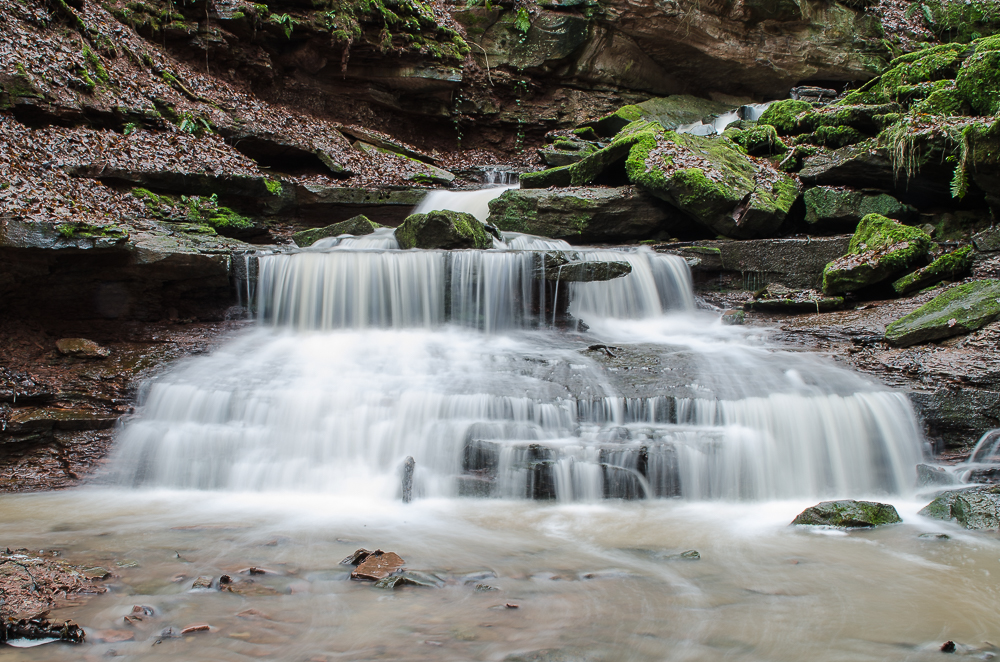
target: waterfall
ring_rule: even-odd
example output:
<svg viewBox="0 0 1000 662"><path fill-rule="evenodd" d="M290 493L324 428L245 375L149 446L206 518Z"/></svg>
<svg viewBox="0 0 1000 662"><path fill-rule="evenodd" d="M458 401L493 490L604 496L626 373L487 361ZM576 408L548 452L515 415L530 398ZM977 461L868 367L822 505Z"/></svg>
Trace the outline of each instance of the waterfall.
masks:
<svg viewBox="0 0 1000 662"><path fill-rule="evenodd" d="M455 191L437 190L429 192L416 208L413 213L426 213L431 211L444 209L469 213L482 222L486 222L489 215L489 202L498 197L508 190L519 187L515 185L505 184L481 189L474 191Z"/></svg>
<svg viewBox="0 0 1000 662"><path fill-rule="evenodd" d="M608 498L762 499L850 496L908 492L921 454L921 433L906 398L819 358L762 344L751 330L721 325L714 314L697 312L686 262L645 248L587 249L556 240L509 233L491 250L400 250L388 228L367 236L328 238L307 249L257 257L257 326L207 355L190 359L146 386L139 416L123 429L111 467L111 480L129 486L242 491L302 491L398 498L398 468L407 456L415 458L414 490L417 497L533 498L569 501ZM554 254L572 262L627 262L632 272L610 281L562 283L547 260ZM553 329L557 308L592 325L587 335ZM479 203L480 192L451 198L450 205L464 211Z"/></svg>

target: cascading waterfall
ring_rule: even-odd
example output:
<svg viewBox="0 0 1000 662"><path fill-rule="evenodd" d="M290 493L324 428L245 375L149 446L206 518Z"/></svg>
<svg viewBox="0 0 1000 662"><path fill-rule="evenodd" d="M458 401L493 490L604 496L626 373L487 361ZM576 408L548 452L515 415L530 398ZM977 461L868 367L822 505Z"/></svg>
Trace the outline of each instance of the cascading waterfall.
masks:
<svg viewBox="0 0 1000 662"><path fill-rule="evenodd" d="M605 498L773 499L905 492L912 487L913 470L921 455L921 434L905 397L814 357L753 344L744 330L723 326L710 314L696 312L688 267L682 259L648 250L580 249L559 241L511 234L489 251L400 251L388 229L363 238L338 237L301 251L259 257L257 291L258 328L150 383L140 416L124 429L113 466L114 481L134 486L226 490L299 490L395 497L399 489L398 467L407 455L416 458L416 495L585 500ZM592 325L588 335L553 331L546 317L556 304L542 254L561 251L573 261L628 262L631 274L605 282L573 282L562 290L570 314Z"/></svg>

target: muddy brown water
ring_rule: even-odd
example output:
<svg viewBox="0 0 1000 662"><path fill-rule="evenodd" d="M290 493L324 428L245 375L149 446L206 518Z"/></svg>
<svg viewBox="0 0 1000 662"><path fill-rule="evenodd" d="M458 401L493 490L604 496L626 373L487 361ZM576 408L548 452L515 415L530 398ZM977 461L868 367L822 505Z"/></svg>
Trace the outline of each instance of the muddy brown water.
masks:
<svg viewBox="0 0 1000 662"><path fill-rule="evenodd" d="M81 646L56 643L25 649L3 648L4 660L101 660L117 657L140 660L497 660L542 649L559 650L543 660L936 660L946 639L979 649L975 656L985 660L989 642L1000 641L998 586L1000 543L993 534L974 534L916 515L923 501L894 501L905 521L899 525L850 533L787 525L808 502L726 503L671 500L552 505L521 501L430 499L406 505L383 500L302 494L230 494L189 491L157 492L82 489L55 493L5 496L0 502L1 537L36 550L59 549L67 560L111 568L110 591L79 606L59 609L53 617L74 619L86 628L89 640ZM338 562L359 547L390 549L405 558L408 568L436 574L445 583L440 589L409 586L390 591L348 578L350 568ZM251 565L274 572L255 576L256 592L191 591L196 576L236 574ZM152 606L157 616L133 627L122 623L135 604ZM168 626L176 631L201 622L212 629L172 638L160 636ZM700 561L675 557L689 548L700 552ZM499 591L476 591L476 584L489 584ZM102 642L131 634L132 641Z"/></svg>

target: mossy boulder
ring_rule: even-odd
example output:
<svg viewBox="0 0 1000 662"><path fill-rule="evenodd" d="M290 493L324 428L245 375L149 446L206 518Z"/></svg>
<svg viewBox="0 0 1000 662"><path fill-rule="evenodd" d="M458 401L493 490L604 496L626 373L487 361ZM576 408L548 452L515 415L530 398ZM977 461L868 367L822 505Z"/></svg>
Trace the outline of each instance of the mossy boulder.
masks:
<svg viewBox="0 0 1000 662"><path fill-rule="evenodd" d="M493 247L493 238L482 223L471 214L446 210L439 210L421 214L414 214L407 217L394 233L401 249L417 248L424 249L487 249Z"/></svg>
<svg viewBox="0 0 1000 662"><path fill-rule="evenodd" d="M822 502L803 511L792 521L792 525L811 525L828 526L842 528L870 528L887 524L898 523L902 521L893 505L874 502L850 500Z"/></svg>
<svg viewBox="0 0 1000 662"><path fill-rule="evenodd" d="M814 290L798 290L789 288L776 284L769 284L763 291L756 293L753 300L744 304L743 308L747 311L762 311L792 314L825 312L842 308L845 301L843 297L837 296L825 296Z"/></svg>
<svg viewBox="0 0 1000 662"><path fill-rule="evenodd" d="M805 158L799 175L803 183L810 185L828 185L882 188L892 190L896 183L896 176L892 161L886 149L880 146L874 138L863 142L831 151L821 150Z"/></svg>
<svg viewBox="0 0 1000 662"><path fill-rule="evenodd" d="M810 233L825 233L854 232L861 219L870 214L879 214L885 217L900 220L904 220L915 216L917 210L900 202L895 198L885 193L861 191L845 187L834 187L822 186L808 189L802 194L806 210L805 221Z"/></svg>
<svg viewBox="0 0 1000 662"><path fill-rule="evenodd" d="M905 276L893 282L892 286L895 292L900 295L906 295L920 290L945 280L955 280L965 275L972 269L972 246L966 246L937 258L931 264Z"/></svg>
<svg viewBox="0 0 1000 662"><path fill-rule="evenodd" d="M980 280L952 287L909 314L886 327L885 337L889 342L903 347L942 339L975 331L1000 317L1000 280Z"/></svg>
<svg viewBox="0 0 1000 662"><path fill-rule="evenodd" d="M1000 528L1000 485L989 485L947 492L937 497L919 512L920 515L947 521L954 521L967 529L978 530L995 530Z"/></svg>
<svg viewBox="0 0 1000 662"><path fill-rule="evenodd" d="M806 101L787 99L772 103L758 119L758 124L773 126L780 135L797 135L807 130L808 125L804 126L799 122L813 111L813 105Z"/></svg>
<svg viewBox="0 0 1000 662"><path fill-rule="evenodd" d="M732 238L752 238L768 236L779 227L799 195L799 189L796 181L768 165L752 161L730 140L724 137L704 137L667 131L651 123L638 122L623 130L611 146L630 144L625 170L629 180L669 203L714 232Z"/></svg>
<svg viewBox="0 0 1000 662"><path fill-rule="evenodd" d="M553 167L572 165L598 149L595 145L585 141L560 139L550 145L538 150L539 156L546 165Z"/></svg>
<svg viewBox="0 0 1000 662"><path fill-rule="evenodd" d="M554 190L540 189L509 190L489 203L490 211L488 222L503 231L525 233L566 240L572 243L639 240L657 236L663 232L672 232L677 224L691 224L688 220L652 196L633 186L614 188L569 187Z"/></svg>
<svg viewBox="0 0 1000 662"><path fill-rule="evenodd" d="M347 220L320 228L310 229L293 234L292 239L296 245L303 248L310 246L320 239L345 235L361 236L370 234L383 226L370 220L365 215L359 215Z"/></svg>
<svg viewBox="0 0 1000 662"><path fill-rule="evenodd" d="M869 214L863 218L851 240L847 254L827 265L823 274L823 293L836 294L858 290L881 282L896 276L924 257L930 248L931 238L922 230L904 225L879 214Z"/></svg>
<svg viewBox="0 0 1000 662"><path fill-rule="evenodd" d="M1000 39L982 39L974 42L975 52L963 62L955 77L955 85L958 92L969 104L976 114L989 116L1000 112Z"/></svg>

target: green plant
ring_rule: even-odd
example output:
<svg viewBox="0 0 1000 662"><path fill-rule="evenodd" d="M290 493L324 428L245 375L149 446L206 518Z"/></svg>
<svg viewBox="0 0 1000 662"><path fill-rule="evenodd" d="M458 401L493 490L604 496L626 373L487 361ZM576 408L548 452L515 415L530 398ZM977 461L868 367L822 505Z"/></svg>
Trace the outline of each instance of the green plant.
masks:
<svg viewBox="0 0 1000 662"><path fill-rule="evenodd" d="M133 122L128 122L123 129L123 133L126 137L130 135L140 128L140 124Z"/></svg>
<svg viewBox="0 0 1000 662"><path fill-rule="evenodd" d="M517 12L514 23L514 28L524 35L526 35L531 26L531 19L530 15L525 7L520 7Z"/></svg>
<svg viewBox="0 0 1000 662"><path fill-rule="evenodd" d="M282 28L283 33L285 34L286 38L290 39L295 25L298 22L288 14L284 14L274 15L270 17L270 20Z"/></svg>

